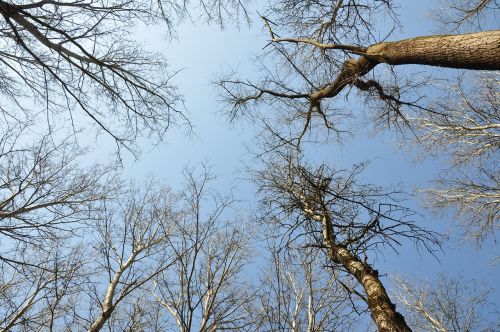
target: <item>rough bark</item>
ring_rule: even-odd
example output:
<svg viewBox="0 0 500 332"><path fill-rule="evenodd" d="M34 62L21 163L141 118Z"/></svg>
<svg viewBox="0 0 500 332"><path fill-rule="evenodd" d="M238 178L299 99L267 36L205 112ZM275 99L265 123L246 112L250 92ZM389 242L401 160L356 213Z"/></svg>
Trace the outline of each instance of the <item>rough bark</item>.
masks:
<svg viewBox="0 0 500 332"><path fill-rule="evenodd" d="M338 76L329 84L310 94L309 98L313 104L324 98L336 97L346 85L354 85L363 91L371 87L358 78L369 72L377 65L381 63L392 65L402 65L413 64L475 70L500 70L500 30L495 30L475 33L455 35L441 35L425 36L391 42L382 42L365 48L345 45L321 44L311 40L287 38L273 39L274 42L308 43L323 49L343 49L360 55L357 59L349 59L344 63Z"/></svg>
<svg viewBox="0 0 500 332"><path fill-rule="evenodd" d="M366 293L367 302L370 309L372 319L376 323L379 332L399 332L412 331L407 325L403 316L396 310L395 306L390 299L383 285L378 276L378 272L369 265L361 261L360 259L345 248L337 246L333 251L334 252L333 259L340 262L357 280L363 287Z"/></svg>
<svg viewBox="0 0 500 332"><path fill-rule="evenodd" d="M500 30L495 30L475 33L454 35L444 35L424 36L392 42L384 42L368 47L366 51L367 57L379 63L384 63L392 65L396 65L415 64L474 70L500 70Z"/></svg>
<svg viewBox="0 0 500 332"><path fill-rule="evenodd" d="M411 332L403 316L399 313L389 297L378 275L378 271L372 268L368 263L364 262L349 250L346 246L337 244L330 216L326 210L319 214L312 209L307 199L302 195L298 193L297 197L301 197L302 205L302 209L308 217L317 222L321 222L322 226L322 237L327 250L327 255L334 263L342 265L359 283L365 289L366 299L373 320L377 326L379 332Z"/></svg>
<svg viewBox="0 0 500 332"><path fill-rule="evenodd" d="M323 239L328 249L328 255L333 262L340 264L361 284L365 291L366 295L366 301L369 307L371 314L373 320L377 326L379 332L410 332L412 331L408 326L403 316L397 311L395 306L390 299L383 285L378 276L378 272L368 264L352 253L345 247L336 244L333 238L331 223L329 217L322 217L323 227Z"/></svg>

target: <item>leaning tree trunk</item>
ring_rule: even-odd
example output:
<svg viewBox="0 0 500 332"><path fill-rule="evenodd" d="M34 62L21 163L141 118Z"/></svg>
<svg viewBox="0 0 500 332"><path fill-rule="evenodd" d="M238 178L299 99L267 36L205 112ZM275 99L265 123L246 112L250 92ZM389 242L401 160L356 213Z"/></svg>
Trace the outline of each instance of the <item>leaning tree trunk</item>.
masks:
<svg viewBox="0 0 500 332"><path fill-rule="evenodd" d="M382 283L379 278L377 271L373 269L370 265L362 261L356 256L352 254L349 250L343 247L337 246L331 251L334 253L331 257L335 261L340 263L364 288L368 305L371 313L371 317L377 326L379 332L407 332L412 330L407 325L403 316L396 310L395 306L390 299Z"/></svg>
<svg viewBox="0 0 500 332"><path fill-rule="evenodd" d="M347 249L345 246L337 245L334 240L331 220L327 217L322 217L323 229L323 239L327 248L329 258L334 262L341 265L361 284L365 291L366 295L366 300L373 320L377 326L379 332L410 332L412 331L408 326L403 316L397 311L395 306L390 299L383 285L378 276L378 272L369 265Z"/></svg>
<svg viewBox="0 0 500 332"><path fill-rule="evenodd" d="M299 193L295 196L301 197L301 208L308 218L322 224L322 231L323 243L327 250L327 254L331 261L344 267L350 275L352 275L365 290L366 300L373 320L377 326L379 332L413 332L408 326L403 316L397 312L395 306L390 299L376 271L367 263L361 260L345 246L336 243L331 217L327 210L321 213L317 213L311 206L307 199Z"/></svg>
<svg viewBox="0 0 500 332"><path fill-rule="evenodd" d="M97 332L101 330L109 319L116 308L117 302L113 302L117 288L121 282L121 278L123 274L136 260L137 255L143 250L136 247L134 251L124 263L120 265L118 269L115 273L112 280L109 283L103 300L101 312L95 321L91 325L88 332Z"/></svg>

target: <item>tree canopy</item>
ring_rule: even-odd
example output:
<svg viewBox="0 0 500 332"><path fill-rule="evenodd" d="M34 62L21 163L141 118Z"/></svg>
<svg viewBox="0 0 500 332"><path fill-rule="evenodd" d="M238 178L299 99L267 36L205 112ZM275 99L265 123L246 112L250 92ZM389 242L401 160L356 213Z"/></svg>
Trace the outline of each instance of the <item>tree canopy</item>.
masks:
<svg viewBox="0 0 500 332"><path fill-rule="evenodd" d="M500 7L495 0L444 1L427 17L438 25L432 33L428 23L413 26L414 35L403 33L409 3L392 0L281 0L258 4L236 0L202 0L195 2L116 0L26 1L0 0L0 216L0 330L5 331L85 330L92 331L328 331L332 330L443 331L495 330L499 327L497 289L490 276L497 266L485 266L499 227L500 195L499 149L500 145L500 32L495 19ZM217 151L225 165L244 155L225 183L216 176L219 170L209 161L183 160L192 146L165 134L183 127L207 151ZM220 71L218 59L237 50L225 42L226 30L238 37L247 29L258 36L258 41L239 40L247 46L256 45L254 66ZM375 173L368 157L383 151L350 143L363 137L365 143L383 138L415 162L433 162L432 171L392 163L389 157ZM221 108L235 135L248 136L246 152L229 150L226 142L208 148L197 131L229 141L210 121ZM175 45L192 42L196 52L179 55L211 70L213 91L208 94L201 70L182 82L183 71L167 64L175 61ZM142 166L139 156L163 152L161 170L146 177L139 175L155 165ZM395 183L386 173L397 171L405 175ZM174 173L169 164L179 162L188 166ZM184 36L193 25L201 28L188 40ZM197 109L191 109L195 100L204 113L201 122ZM167 153L166 143L176 147L178 153ZM222 31L208 36L214 25ZM112 140L114 147L107 149L105 140Z"/></svg>

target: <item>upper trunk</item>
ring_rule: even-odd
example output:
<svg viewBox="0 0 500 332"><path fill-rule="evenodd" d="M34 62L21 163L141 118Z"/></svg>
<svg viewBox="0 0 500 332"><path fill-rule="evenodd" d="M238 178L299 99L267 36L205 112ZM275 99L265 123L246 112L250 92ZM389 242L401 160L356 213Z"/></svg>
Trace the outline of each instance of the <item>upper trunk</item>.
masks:
<svg viewBox="0 0 500 332"><path fill-rule="evenodd" d="M367 300L373 321L376 323L379 332L411 332L411 330L407 325L403 316L396 310L395 306L390 299L383 285L378 276L378 272L368 264L362 261L345 248L337 246L333 250L335 260L340 262L357 280L363 287L367 296Z"/></svg>
<svg viewBox="0 0 500 332"><path fill-rule="evenodd" d="M323 226L323 239L328 249L328 255L333 262L340 264L361 284L365 291L366 295L366 300L373 320L377 326L379 332L409 332L413 331L407 325L403 316L397 311L395 306L390 299L382 283L379 278L377 271L373 269L370 265L362 261L353 253L348 250L345 246L335 244L335 238L330 218L326 215L319 218L322 222Z"/></svg>

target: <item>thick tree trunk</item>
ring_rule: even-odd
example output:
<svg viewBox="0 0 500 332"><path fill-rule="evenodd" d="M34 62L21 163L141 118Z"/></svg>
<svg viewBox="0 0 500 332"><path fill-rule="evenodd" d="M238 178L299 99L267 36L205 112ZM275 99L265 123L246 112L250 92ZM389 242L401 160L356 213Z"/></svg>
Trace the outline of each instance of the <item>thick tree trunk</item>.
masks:
<svg viewBox="0 0 500 332"><path fill-rule="evenodd" d="M361 54L358 58L345 61L338 76L329 84L309 94L309 98L313 104L324 98L331 98L337 96L347 85L354 85L363 90L367 89L366 85L358 79L367 74L377 65L383 63L391 65L402 65L413 64L475 70L500 70L500 30L496 30L469 34L425 36L391 42L386 42L375 44L366 48L361 48L354 53ZM317 47L328 49L343 49L347 46L331 45L324 44Z"/></svg>
<svg viewBox="0 0 500 332"><path fill-rule="evenodd" d="M380 63L395 65L415 64L476 70L500 70L500 30L495 30L475 33L455 35L443 35L425 36L391 42L385 42L373 45L367 48L366 53L368 58Z"/></svg>

